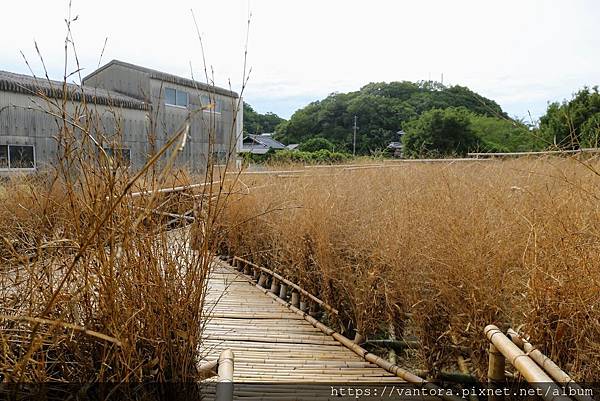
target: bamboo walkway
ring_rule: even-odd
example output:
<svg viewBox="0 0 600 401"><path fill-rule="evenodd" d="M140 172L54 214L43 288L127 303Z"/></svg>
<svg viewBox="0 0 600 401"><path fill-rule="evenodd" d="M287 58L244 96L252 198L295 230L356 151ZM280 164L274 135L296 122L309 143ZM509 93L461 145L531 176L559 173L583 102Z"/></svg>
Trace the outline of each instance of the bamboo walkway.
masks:
<svg viewBox="0 0 600 401"><path fill-rule="evenodd" d="M228 267L215 265L209 279L205 311L208 318L205 328L202 354L205 362L215 359L223 349L231 349L234 353L234 383L392 383L403 382L400 378L376 365L365 360L329 336L313 326L299 315L267 296L245 277L233 269Z"/></svg>

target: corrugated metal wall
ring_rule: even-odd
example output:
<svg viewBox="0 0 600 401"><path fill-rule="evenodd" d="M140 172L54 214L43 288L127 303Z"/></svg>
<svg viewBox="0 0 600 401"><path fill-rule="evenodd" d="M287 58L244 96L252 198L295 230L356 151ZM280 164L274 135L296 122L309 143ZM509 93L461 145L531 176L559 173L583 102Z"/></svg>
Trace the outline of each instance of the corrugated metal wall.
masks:
<svg viewBox="0 0 600 401"><path fill-rule="evenodd" d="M149 78L148 74L118 66L114 66L101 71L85 84L145 99L153 104L150 111L89 105L88 117L96 121L93 134L103 145L122 141L122 146L131 150L131 163L133 168L138 168L146 162L150 154L159 149L183 126L187 117L191 115L191 123L187 143L177 162L178 166L187 167L194 171L200 171L205 167L209 156L209 135L214 139L212 157L220 160L232 153L234 160L241 142L242 122L241 111L236 110L239 99L219 94L211 94L205 91ZM56 138L62 123L44 111L57 110L41 98L8 92L0 92L0 145L35 145L37 169L43 168L57 159L57 145ZM165 105L163 93L166 87L188 92L190 105L187 109ZM69 113L79 120L85 114L80 103L68 103ZM195 111L206 102L207 95L221 107L216 111ZM237 111L237 121L233 120ZM155 138L155 146L150 145Z"/></svg>

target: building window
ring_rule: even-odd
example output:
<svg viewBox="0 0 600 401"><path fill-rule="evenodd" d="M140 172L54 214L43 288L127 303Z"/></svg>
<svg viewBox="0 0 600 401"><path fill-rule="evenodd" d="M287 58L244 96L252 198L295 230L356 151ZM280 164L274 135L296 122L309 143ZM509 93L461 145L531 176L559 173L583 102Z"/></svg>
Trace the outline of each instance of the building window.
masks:
<svg viewBox="0 0 600 401"><path fill-rule="evenodd" d="M131 162L131 150L127 148L114 148L104 147L104 150L109 158L117 162L117 164L122 165L129 166Z"/></svg>
<svg viewBox="0 0 600 401"><path fill-rule="evenodd" d="M209 97L209 95L202 95L201 98L202 106L205 107L204 111L209 112L221 113L222 109L222 102L219 100Z"/></svg>
<svg viewBox="0 0 600 401"><path fill-rule="evenodd" d="M184 91L178 90L171 88L167 88L164 90L165 104L167 105L184 107L188 107L189 100L188 93Z"/></svg>
<svg viewBox="0 0 600 401"><path fill-rule="evenodd" d="M7 169L35 169L35 155L34 146L30 145L0 145L0 168Z"/></svg>

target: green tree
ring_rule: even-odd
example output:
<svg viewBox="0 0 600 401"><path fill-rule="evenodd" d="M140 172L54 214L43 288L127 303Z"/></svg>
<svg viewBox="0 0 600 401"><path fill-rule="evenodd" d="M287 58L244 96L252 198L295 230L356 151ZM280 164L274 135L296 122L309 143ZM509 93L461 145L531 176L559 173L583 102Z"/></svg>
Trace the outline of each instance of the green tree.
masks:
<svg viewBox="0 0 600 401"><path fill-rule="evenodd" d="M244 102L244 132L246 133L253 134L270 133L275 131L278 125L285 121L285 120L273 113L267 112L269 113L263 114L257 113L250 105Z"/></svg>
<svg viewBox="0 0 600 401"><path fill-rule="evenodd" d="M597 86L591 89L586 87L575 94L571 100L560 103L555 102L549 105L546 113L540 120L540 129L548 145L553 144L560 148L569 149L576 149L580 147L592 146L596 146L597 130L594 129L600 110L600 94Z"/></svg>
<svg viewBox="0 0 600 401"><path fill-rule="evenodd" d="M315 152L321 150L325 150L334 151L334 144L324 138L316 137L317 138L312 138L301 144L300 143L299 149L300 151L311 152Z"/></svg>
<svg viewBox="0 0 600 401"><path fill-rule="evenodd" d="M446 109L435 109L425 112L418 118L406 124L404 129L406 133L403 138L404 150L407 155L415 157L424 156L463 155L477 146L478 138L472 128L471 123L470 116L467 110L455 108L450 108Z"/></svg>
<svg viewBox="0 0 600 401"><path fill-rule="evenodd" d="M510 119L485 116L472 113L470 115L471 127L480 140L480 151L489 152L519 152L526 151L543 150L545 146L544 142L537 131L531 129L520 121Z"/></svg>

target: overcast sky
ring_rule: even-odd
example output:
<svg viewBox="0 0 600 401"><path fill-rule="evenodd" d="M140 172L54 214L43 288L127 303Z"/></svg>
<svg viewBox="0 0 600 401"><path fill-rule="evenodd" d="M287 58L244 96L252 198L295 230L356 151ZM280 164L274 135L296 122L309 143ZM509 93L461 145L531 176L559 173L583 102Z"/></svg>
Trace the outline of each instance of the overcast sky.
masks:
<svg viewBox="0 0 600 401"><path fill-rule="evenodd" d="M260 112L272 111L287 118L297 109L330 93L356 90L369 82L440 79L443 72L444 83L464 85L498 102L510 115L526 116L529 110L536 118L544 113L548 101L563 100L585 85L600 85L600 0L510 0L496 1L466 0L373 0L365 1L343 0L167 0L105 0L101 1L73 0L72 12L79 17L73 26L74 38L81 66L89 73L97 67L104 41L109 38L101 63L117 59L189 77L193 68L195 78L203 77L202 56L190 9L194 10L203 39L207 63L213 68L216 84L240 91L243 73L243 57L248 15L252 14L249 33L248 65L253 69L243 97ZM43 71L33 45L37 41L52 79L61 79L63 74L65 21L68 9L66 0L3 0L0 30L0 70L28 73L20 51L26 55L36 73Z"/></svg>

